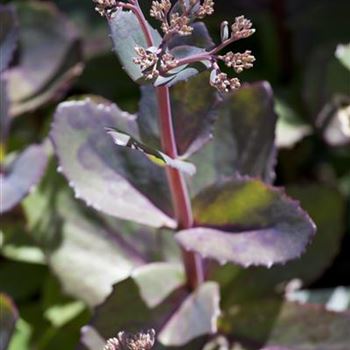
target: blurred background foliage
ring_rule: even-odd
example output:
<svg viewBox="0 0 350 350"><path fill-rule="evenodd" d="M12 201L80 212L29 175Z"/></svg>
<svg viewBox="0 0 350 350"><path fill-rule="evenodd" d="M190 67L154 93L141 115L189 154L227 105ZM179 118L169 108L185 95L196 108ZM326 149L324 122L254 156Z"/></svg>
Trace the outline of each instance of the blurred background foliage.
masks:
<svg viewBox="0 0 350 350"><path fill-rule="evenodd" d="M350 39L349 19L350 2L346 0L216 0L216 13L206 22L215 41L219 36L219 23L242 14L251 19L258 31L241 50L248 45L257 59L255 67L242 75L242 80L248 82L268 80L274 89L276 108L279 118L277 137L279 149L276 183L287 187L288 191L299 199L327 237L314 252L310 265L318 263L317 270L323 273L305 275L311 289L328 289L350 285L350 139L341 118L342 113L349 115L350 92L349 49L339 46L348 44ZM98 95L115 102L123 109L133 113L138 110L139 88L126 75L112 51L105 20L96 14L91 1L56 0L52 1L26 1L1 1L13 5L18 8L20 33L20 48L16 52L11 66L27 67L13 77L13 87L9 89L13 122L7 148L8 155L30 144L42 142L47 136L55 106L60 101L78 95ZM42 187L50 192L47 203L40 198L31 195L20 205L1 217L0 291L10 296L19 308L20 318L9 350L42 349L73 349L77 343L80 327L89 321L90 313L84 302L65 295L57 279L60 271L48 267L47 254L62 243L55 233L60 225L59 202L54 193L57 188L64 187L70 192L61 176L57 174L55 160L51 161ZM35 222L34 206L38 215L50 212L46 221ZM243 275L236 281L238 289L251 278ZM266 278L257 271L257 277L266 285ZM38 84L27 86L22 81L34 81ZM147 9L151 1L142 1ZM3 305L11 301L0 299ZM48 211L48 205L55 210ZM45 186L45 181L53 187Z"/></svg>

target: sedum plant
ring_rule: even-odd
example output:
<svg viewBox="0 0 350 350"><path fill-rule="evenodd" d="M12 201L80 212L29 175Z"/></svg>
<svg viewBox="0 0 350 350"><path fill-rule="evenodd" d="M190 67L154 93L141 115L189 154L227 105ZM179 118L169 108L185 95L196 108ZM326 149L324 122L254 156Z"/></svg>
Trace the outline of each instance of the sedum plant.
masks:
<svg viewBox="0 0 350 350"><path fill-rule="evenodd" d="M143 258L132 264L132 273L120 275L112 291L107 288L99 295L85 300L95 308L92 322L82 330L82 346L91 350L144 349L233 349L237 346L259 349L265 345L267 335L262 331L249 333L249 321L256 316L256 304L244 305L244 316L235 307L237 300L231 300L230 281L237 265L247 268L254 266L272 267L300 257L315 232L315 225L306 212L280 188L273 187L276 150L274 142L276 119L273 103L273 93L268 83L241 84L236 75L252 67L255 59L250 50L240 53L228 51L236 41L250 37L255 32L251 22L241 15L232 22L222 22L220 29L220 42L215 45L201 19L214 13L214 1L180 0L173 4L168 0L152 1L149 15L160 23L160 31L154 29L147 21L138 1L95 0L96 10L107 19L115 52L129 77L140 85L141 97L138 115L133 115L123 111L116 105L96 96L63 102L57 108L50 134L59 163L58 171L64 174L76 196L96 211L108 231L131 231L135 236L132 242L123 243L129 257L138 255L140 245L147 246L141 233L155 231L164 242L157 258ZM290 302L281 321L284 326L307 311ZM293 341L276 336L269 349L289 349ZM278 308L280 299L265 300L266 314ZM312 315L314 319L322 314L322 309L313 309ZM111 77L118 84L124 84L118 77ZM93 231L95 226L85 226L86 230ZM128 221L115 221L112 217Z"/></svg>
<svg viewBox="0 0 350 350"><path fill-rule="evenodd" d="M60 165L59 169L66 177L76 196L98 211L122 219L159 229L162 236L173 236L181 250L181 264L157 263L147 264L135 270L130 277L116 284L115 291L97 308L92 324L83 329L82 344L91 349L143 349L176 347L187 349L215 348L216 339L206 345L209 337L230 329L227 325L220 329L219 319L225 310L220 310L220 289L216 275L220 269L217 264L234 263L245 267L262 265L268 267L300 257L315 231L315 226L307 214L279 188L272 187L275 160L274 131L276 119L273 109L272 90L266 82L241 86L240 80L223 71L225 66L237 74L252 67L255 59L251 52L237 53L226 50L236 41L250 37L254 32L251 22L242 16L221 24L220 43L215 45L201 19L214 12L214 1L179 1L172 5L169 0L152 1L150 16L160 22L160 33L149 25L137 0L124 1L95 0L96 10L107 19L116 54L130 78L141 85L140 111L137 116L122 111L114 104L94 97L59 104L50 133ZM146 329L153 329L147 333L151 340L144 346L123 339L122 331L138 333ZM260 118L261 128L253 128L250 120ZM246 101L252 95L257 106L247 105ZM261 102L265 103L261 111L256 110ZM228 314L221 323L230 323ZM110 319L113 309L118 317ZM141 333L135 339L144 339Z"/></svg>

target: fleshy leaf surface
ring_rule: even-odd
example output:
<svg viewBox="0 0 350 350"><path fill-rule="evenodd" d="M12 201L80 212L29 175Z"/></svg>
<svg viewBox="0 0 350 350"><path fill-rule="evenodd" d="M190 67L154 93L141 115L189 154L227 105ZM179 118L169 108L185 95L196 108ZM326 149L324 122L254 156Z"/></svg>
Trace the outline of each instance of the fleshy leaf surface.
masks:
<svg viewBox="0 0 350 350"><path fill-rule="evenodd" d="M125 70L134 81L143 81L143 75L140 67L133 62L133 59L136 55L135 47L140 47L147 48L148 46L143 32L135 14L130 11L123 11L120 7L109 20L110 29L115 51L121 63ZM161 37L157 31L150 27L150 29L154 39L155 45L159 45L161 41Z"/></svg>
<svg viewBox="0 0 350 350"><path fill-rule="evenodd" d="M170 207L165 172L146 158L138 151L116 146L110 136L106 134L105 128L115 128L122 117L119 109L110 106L98 105L90 100L75 102L68 102L60 104L56 112L52 128L51 135L62 170L75 192L76 196L84 200L87 204L104 213L120 218L155 227L167 226L174 227L175 223L173 219L163 211Z"/></svg>
<svg viewBox="0 0 350 350"><path fill-rule="evenodd" d="M11 115L18 115L32 110L60 96L70 85L73 80L82 70L82 54L78 34L74 27L54 5L40 2L21 2L16 5L20 24L19 41L20 53L18 63L8 71L9 96L11 101Z"/></svg>
<svg viewBox="0 0 350 350"><path fill-rule="evenodd" d="M85 302L92 307L102 302L111 291L113 284L128 277L134 268L142 265L148 261L152 261L155 251L160 252L158 237L153 230L147 230L145 227L120 221L87 208L81 201L75 200L62 175L56 171L57 166L55 161L51 159L46 174L38 188L24 200L23 207L30 236L34 239L35 243L40 246L50 267L58 278L65 292ZM84 282L80 276L84 276Z"/></svg>
<svg viewBox="0 0 350 350"><path fill-rule="evenodd" d="M18 317L18 313L16 308L11 299L5 294L1 293L0 296L0 325L1 323L0 332L0 350L6 350L9 343L15 327Z"/></svg>
<svg viewBox="0 0 350 350"><path fill-rule="evenodd" d="M226 334L242 339L246 339L247 341L260 346L277 346L290 348L294 350L308 350L312 349L323 350L347 350L350 339L350 313L346 312L342 313L338 313L326 311L323 306L317 305L303 305L292 302L285 302L276 298L262 299L242 305L237 310L237 304L230 307L238 312L227 312L223 317L222 325L225 330Z"/></svg>
<svg viewBox="0 0 350 350"><path fill-rule="evenodd" d="M270 269L259 267L253 267L246 269L239 267L234 267L229 265L215 269L213 279L218 280L221 286L222 300L223 306L228 302L241 302L264 297L276 292L283 293L291 281L295 281L301 286L307 286L318 279L330 265L339 251L344 234L344 225L346 214L346 204L345 200L340 193L332 188L319 185L294 185L287 188L287 193L301 202L301 206L306 210L317 226L317 233L301 258L287 263L283 266L275 266Z"/></svg>
<svg viewBox="0 0 350 350"><path fill-rule="evenodd" d="M0 174L1 186L1 200L0 213L7 212L20 203L23 198L38 184L45 171L47 163L47 155L42 145L33 145L24 150L11 164L5 167L5 172Z"/></svg>
<svg viewBox="0 0 350 350"><path fill-rule="evenodd" d="M124 330L128 332L137 332L141 329L155 329L158 338L154 348L158 350L165 349L172 346L177 346L184 350L201 348L202 341L199 336L210 334L216 329L216 324L219 313L218 305L219 301L218 285L213 282L205 283L190 295L184 286L185 278L181 265L166 263L153 263L135 270L131 277L115 285L113 292L101 306L97 307L90 326L105 339L115 336L119 331Z"/></svg>
<svg viewBox="0 0 350 350"><path fill-rule="evenodd" d="M215 184L202 192L193 200L194 214L196 227L192 229L181 231L175 236L185 249L200 253L203 257L212 258L222 263L231 262L245 266L256 265L264 265L270 267L274 264L281 263L300 257L315 232L315 225L307 214L300 207L297 202L292 200L281 190L271 187L256 179L242 178L235 178Z"/></svg>
<svg viewBox="0 0 350 350"><path fill-rule="evenodd" d="M266 182L272 182L275 176L274 169L276 161L275 132L277 116L274 110L274 96L270 85L266 81L253 84L247 84L230 95L221 103L214 129L212 140L189 160L197 167L197 174L188 182L194 195L202 189L223 178L232 176L236 173L260 178Z"/></svg>
<svg viewBox="0 0 350 350"><path fill-rule="evenodd" d="M0 20L1 24L0 29L0 73L7 68L11 62L14 52L16 48L18 36L18 26L17 19L15 11L13 7L8 5L0 5Z"/></svg>

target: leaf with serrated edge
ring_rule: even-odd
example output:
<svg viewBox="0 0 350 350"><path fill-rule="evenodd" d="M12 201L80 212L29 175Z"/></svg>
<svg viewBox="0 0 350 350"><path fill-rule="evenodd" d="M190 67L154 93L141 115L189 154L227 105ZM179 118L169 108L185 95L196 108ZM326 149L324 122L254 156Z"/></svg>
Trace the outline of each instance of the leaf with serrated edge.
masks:
<svg viewBox="0 0 350 350"><path fill-rule="evenodd" d="M29 147L18 156L10 165L5 168L5 174L0 174L1 184L1 194L0 213L7 212L17 205L39 182L45 171L47 163L47 155L42 146L40 145L34 145Z"/></svg>
<svg viewBox="0 0 350 350"><path fill-rule="evenodd" d="M137 151L116 146L113 141L105 132L105 127L114 128L117 120L120 116L111 106L98 105L90 100L76 102L67 102L60 104L55 114L51 135L59 162L63 172L75 192L76 196L82 199L90 206L107 214L128 220L155 227L168 226L172 228L176 225L174 220L158 208L170 207L164 200L168 199L169 194L166 182L166 176L163 169L159 168Z"/></svg>
<svg viewBox="0 0 350 350"><path fill-rule="evenodd" d="M255 265L264 265L269 267L277 263L283 263L301 256L315 231L315 225L307 214L299 206L297 202L291 200L280 190L269 186L256 179L242 178L236 178L224 181L210 187L198 195L193 202L196 227L188 230L184 230L177 233L176 238L185 249L200 253L203 257L212 258L222 263L231 262L246 266Z"/></svg>
<svg viewBox="0 0 350 350"><path fill-rule="evenodd" d="M17 17L15 11L13 7L9 5L0 5L0 21L1 25L0 30L0 72L6 69L9 65L12 59L14 52L16 48L18 36L18 28Z"/></svg>
<svg viewBox="0 0 350 350"><path fill-rule="evenodd" d="M0 332L0 350L6 350L14 330L14 328L18 318L18 313L16 308L11 299L7 295L0 293L0 325L1 323Z"/></svg>
<svg viewBox="0 0 350 350"><path fill-rule="evenodd" d="M220 309L219 305L220 297L219 286L214 282L208 282L201 285L187 298L173 315L159 334L158 338L161 343L167 346L179 346L184 345L194 338L208 334L215 334L217 331L217 321L220 314Z"/></svg>
<svg viewBox="0 0 350 350"><path fill-rule="evenodd" d="M317 227L317 233L303 256L299 259L289 262L283 266L279 265L268 269L261 267L242 268L230 266L222 267L215 269L212 278L220 282L223 304L228 300L232 303L255 299L268 295L276 290L283 292L285 288L291 280L296 280L304 286L306 286L318 279L330 265L333 260L338 253L345 230L344 225L346 214L346 204L345 200L339 192L332 188L315 184L309 185L304 184L287 187L287 194L300 201L302 206L314 221ZM243 284L245 288L240 288Z"/></svg>

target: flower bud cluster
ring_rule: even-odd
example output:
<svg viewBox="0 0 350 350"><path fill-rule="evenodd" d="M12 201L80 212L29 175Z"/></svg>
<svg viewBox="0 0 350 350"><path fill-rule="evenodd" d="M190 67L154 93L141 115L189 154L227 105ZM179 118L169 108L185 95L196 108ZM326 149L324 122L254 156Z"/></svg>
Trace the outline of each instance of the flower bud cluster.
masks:
<svg viewBox="0 0 350 350"><path fill-rule="evenodd" d="M95 9L101 16L105 16L108 17L115 11L118 6L118 1L116 0L93 0L93 1L95 4Z"/></svg>
<svg viewBox="0 0 350 350"><path fill-rule="evenodd" d="M191 0L187 2L184 0L179 0L178 11L171 12L172 6L170 0L161 0L157 1L153 1L151 8L150 15L163 23L161 27L164 34L169 35L176 34L184 36L191 35L193 31L193 27L190 25L195 18L203 18L214 13L214 0L204 0L202 4L200 0Z"/></svg>
<svg viewBox="0 0 350 350"><path fill-rule="evenodd" d="M221 93L226 93L232 90L238 89L241 85L241 84L238 78L229 78L227 74L219 71L214 70L211 75L210 84L214 87Z"/></svg>
<svg viewBox="0 0 350 350"><path fill-rule="evenodd" d="M231 51L226 54L223 56L219 56L218 58L224 61L227 67L233 68L238 74L242 72L243 72L243 70L252 68L255 61L255 57L252 55L251 51L248 50L243 53L234 53Z"/></svg>
<svg viewBox="0 0 350 350"><path fill-rule="evenodd" d="M155 331L152 329L146 332L141 332L135 335L123 332L119 332L116 338L112 338L108 340L103 350L150 350L154 346L155 340Z"/></svg>
<svg viewBox="0 0 350 350"><path fill-rule="evenodd" d="M178 65L178 61L170 52L157 53L157 48L153 47L146 49L139 47L134 48L138 56L133 59L134 63L140 66L140 68L146 80L152 80L157 78L160 74L159 68L162 71L166 71L170 70L174 68Z"/></svg>
<svg viewBox="0 0 350 350"><path fill-rule="evenodd" d="M253 28L252 27L252 22L244 17L245 16L238 16L240 17L236 17L235 21L232 25L231 27L232 33L232 37L236 40L244 39L247 38L255 33L255 29Z"/></svg>

